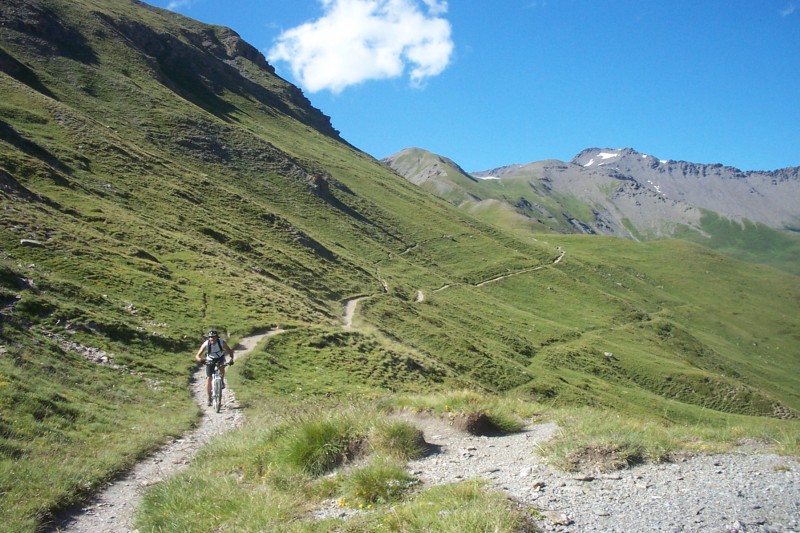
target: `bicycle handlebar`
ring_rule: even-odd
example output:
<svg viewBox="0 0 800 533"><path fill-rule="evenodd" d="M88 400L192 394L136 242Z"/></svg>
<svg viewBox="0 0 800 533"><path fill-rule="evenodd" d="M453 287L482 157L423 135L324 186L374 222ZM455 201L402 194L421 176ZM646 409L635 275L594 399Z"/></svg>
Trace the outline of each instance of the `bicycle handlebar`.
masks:
<svg viewBox="0 0 800 533"><path fill-rule="evenodd" d="M214 361L204 361L202 364L206 366L225 366L225 367L234 365L233 364L233 362L225 362L221 363Z"/></svg>

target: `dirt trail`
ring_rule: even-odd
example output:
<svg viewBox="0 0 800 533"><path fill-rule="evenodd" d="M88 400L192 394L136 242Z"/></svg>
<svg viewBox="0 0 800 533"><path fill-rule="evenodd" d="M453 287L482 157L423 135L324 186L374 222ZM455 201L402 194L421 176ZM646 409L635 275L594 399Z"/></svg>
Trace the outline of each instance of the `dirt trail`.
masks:
<svg viewBox="0 0 800 533"><path fill-rule="evenodd" d="M353 320L358 303L362 300L369 298L369 296L365 296L356 298L347 301L344 308L344 313L342 317L342 329L348 330L352 328Z"/></svg>
<svg viewBox="0 0 800 533"><path fill-rule="evenodd" d="M49 531L87 533L107 532L122 533L134 532L133 525L134 514L147 487L173 476L188 465L200 449L213 438L241 426L245 420L231 388L225 388L224 404L220 413L214 413L206 404L204 367L200 367L194 374L192 381L192 394L195 401L203 410L204 414L197 428L177 439L138 464L124 476L110 483L107 488L97 495L88 503L69 510L54 520ZM263 338L283 332L279 328L240 339L234 354L239 358L248 355Z"/></svg>
<svg viewBox="0 0 800 533"><path fill-rule="evenodd" d="M520 270L485 280L474 285L476 287L481 287L488 284L493 283L515 276L544 269L560 263L567 253L559 246L555 248L560 254L550 263ZM341 318L343 329L348 330L352 329L354 316L359 302L372 296L363 296L345 301L343 314ZM426 299L424 291L418 288L415 300L416 303L423 303ZM378 276L384 288L384 292L388 292L388 284L386 280L380 277L380 270L377 269ZM432 290L433 293L438 293L451 287L450 283L438 288ZM408 249L406 252L417 246L415 245Z"/></svg>
<svg viewBox="0 0 800 533"><path fill-rule="evenodd" d="M521 270L486 280L475 284L475 287L479 287L515 276L531 272L538 271L561 262L565 255L565 251L558 247L559 252L559 256L554 259L551 264L543 265L538 266Z"/></svg>

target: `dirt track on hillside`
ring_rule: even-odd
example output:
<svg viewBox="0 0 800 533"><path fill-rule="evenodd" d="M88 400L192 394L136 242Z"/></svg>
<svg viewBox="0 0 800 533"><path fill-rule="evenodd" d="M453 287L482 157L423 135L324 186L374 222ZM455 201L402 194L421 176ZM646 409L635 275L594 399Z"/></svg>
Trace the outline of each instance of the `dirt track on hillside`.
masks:
<svg viewBox="0 0 800 533"><path fill-rule="evenodd" d="M551 264L541 265L517 271L486 280L475 284L475 287L479 287L515 276L540 270L559 263L565 257L565 252L559 247L557 248L560 252L559 256L554 259Z"/></svg>
<svg viewBox="0 0 800 533"><path fill-rule="evenodd" d="M176 474L188 465L200 449L213 438L237 428L243 424L244 418L231 388L225 388L224 404L220 413L213 412L212 408L206 406L206 397L204 369L202 365L192 376L192 396L203 411L199 426L194 430L176 439L146 459L140 462L129 472L122 477L112 482L89 502L71 509L54 519L48 531L59 532L92 533L104 532L125 533L134 532L133 523L135 513L147 488ZM263 338L282 332L277 329L243 338L235 349L236 359L248 355Z"/></svg>

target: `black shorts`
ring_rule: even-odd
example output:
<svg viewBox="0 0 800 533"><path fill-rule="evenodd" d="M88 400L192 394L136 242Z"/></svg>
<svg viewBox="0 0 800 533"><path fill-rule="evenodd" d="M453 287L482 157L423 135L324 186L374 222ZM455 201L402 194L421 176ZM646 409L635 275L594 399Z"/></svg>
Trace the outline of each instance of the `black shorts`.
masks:
<svg viewBox="0 0 800 533"><path fill-rule="evenodd" d="M207 360L205 364L206 377L213 377L214 367L218 365L222 366L221 371L224 371L224 367L222 367L225 361L224 357L217 359Z"/></svg>

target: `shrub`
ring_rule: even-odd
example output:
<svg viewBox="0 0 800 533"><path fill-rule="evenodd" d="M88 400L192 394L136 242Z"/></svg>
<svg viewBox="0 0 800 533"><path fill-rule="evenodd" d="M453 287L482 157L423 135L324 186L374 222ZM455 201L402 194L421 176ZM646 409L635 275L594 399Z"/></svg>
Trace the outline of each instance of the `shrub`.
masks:
<svg viewBox="0 0 800 533"><path fill-rule="evenodd" d="M283 437L282 441L278 446L278 456L281 461L314 476L319 476L331 470L345 460L355 455L357 446L361 439L354 427L348 420L341 418L335 419L311 420L300 423Z"/></svg>
<svg viewBox="0 0 800 533"><path fill-rule="evenodd" d="M425 450L425 443L422 432L411 424L401 421L384 421L374 427L369 436L369 442L377 452L392 457L402 460L416 459L422 456Z"/></svg>
<svg viewBox="0 0 800 533"><path fill-rule="evenodd" d="M360 508L375 503L389 503L399 500L418 482L406 472L404 468L390 463L376 462L366 467L356 470L346 478L344 485L347 493ZM340 500L340 505L349 505L346 497Z"/></svg>

